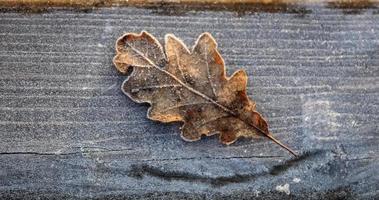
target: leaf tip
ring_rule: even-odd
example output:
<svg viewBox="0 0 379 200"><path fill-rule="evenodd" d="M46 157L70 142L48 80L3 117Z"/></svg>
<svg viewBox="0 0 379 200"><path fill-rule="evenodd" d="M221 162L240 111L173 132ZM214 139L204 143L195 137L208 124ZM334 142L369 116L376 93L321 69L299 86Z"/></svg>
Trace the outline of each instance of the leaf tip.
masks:
<svg viewBox="0 0 379 200"><path fill-rule="evenodd" d="M214 38L211 33L207 32L202 33L199 37L200 38L210 38L211 39L216 43Z"/></svg>
<svg viewBox="0 0 379 200"><path fill-rule="evenodd" d="M211 42L211 43L214 47L212 48L217 48L217 43L215 39L211 34L212 33L206 32L205 32L201 34L198 38L195 44L194 49L200 44L202 43L206 43Z"/></svg>

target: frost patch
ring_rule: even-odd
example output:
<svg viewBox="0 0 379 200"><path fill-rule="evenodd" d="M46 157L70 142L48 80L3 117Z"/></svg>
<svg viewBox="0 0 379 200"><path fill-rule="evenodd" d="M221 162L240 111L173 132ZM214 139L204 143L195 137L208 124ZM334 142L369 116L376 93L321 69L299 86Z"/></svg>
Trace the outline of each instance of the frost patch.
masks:
<svg viewBox="0 0 379 200"><path fill-rule="evenodd" d="M298 183L302 180L299 178L294 178L293 181L294 183Z"/></svg>
<svg viewBox="0 0 379 200"><path fill-rule="evenodd" d="M287 193L285 194L290 195L290 191L289 184L287 183L283 185L279 185L275 187L277 188L275 188L277 191Z"/></svg>

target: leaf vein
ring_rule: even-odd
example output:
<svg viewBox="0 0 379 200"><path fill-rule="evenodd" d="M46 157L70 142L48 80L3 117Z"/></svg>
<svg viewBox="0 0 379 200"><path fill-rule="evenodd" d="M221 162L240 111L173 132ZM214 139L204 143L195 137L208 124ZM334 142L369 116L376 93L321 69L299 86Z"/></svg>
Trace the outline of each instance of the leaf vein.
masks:
<svg viewBox="0 0 379 200"><path fill-rule="evenodd" d="M182 78L185 83L187 83L186 79L185 78L184 73L182 69L182 67L180 63L180 57L179 57L176 49L174 50L175 52L175 54L178 68L181 74Z"/></svg>
<svg viewBox="0 0 379 200"><path fill-rule="evenodd" d="M219 116L212 118L211 119L204 122L200 124L195 126L194 128L197 129L202 127L207 124L209 124L209 123L223 118L230 117L229 115L223 115Z"/></svg>
<svg viewBox="0 0 379 200"><path fill-rule="evenodd" d="M204 49L205 49L204 54L204 59L206 64L207 72L207 78L212 90L212 92L214 96L214 98L218 98L217 97L216 93L215 88L211 79L210 72L210 70L208 62L207 46L205 46Z"/></svg>
<svg viewBox="0 0 379 200"><path fill-rule="evenodd" d="M207 104L213 104L210 102L194 102L196 103L181 104L177 104L179 105L172 106L163 110L161 111L163 112L167 112L165 111L171 110L177 108L188 106L196 105Z"/></svg>
<svg viewBox="0 0 379 200"><path fill-rule="evenodd" d="M139 92L141 90L155 89L159 89L171 87L182 87L182 85L178 84L165 84L161 85L155 85L140 87L134 88L130 91L133 92Z"/></svg>

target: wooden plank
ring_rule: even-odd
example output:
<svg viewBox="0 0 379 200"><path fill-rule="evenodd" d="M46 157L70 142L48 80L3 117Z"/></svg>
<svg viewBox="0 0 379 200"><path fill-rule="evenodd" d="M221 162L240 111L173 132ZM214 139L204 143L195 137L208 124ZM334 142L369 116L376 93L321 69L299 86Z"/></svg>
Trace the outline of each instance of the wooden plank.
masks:
<svg viewBox="0 0 379 200"><path fill-rule="evenodd" d="M356 9L327 6L303 5L273 12L266 10L247 12L204 10L181 10L179 5L174 12L165 7L143 8L123 7L100 8L83 11L53 8L32 14L6 9L0 15L0 139L0 198L90 198L129 199L168 198L208 199L212 198L265 199L290 198L295 199L346 198L373 199L379 196L378 132L379 62L379 11L375 6ZM229 75L241 67L250 75L248 93L257 102L258 110L268 119L273 133L281 140L302 154L296 159L266 139L242 140L228 147L219 144L216 137L205 138L200 142L188 143L179 138L179 124L161 124L145 119L147 106L134 103L120 92L120 86L125 77L118 75L112 64L115 40L125 32L139 32L145 29L162 39L165 33L173 33L191 47L200 33L207 31L212 33L219 43L219 49L225 60Z"/></svg>
<svg viewBox="0 0 379 200"><path fill-rule="evenodd" d="M48 6L61 7L94 7L125 6L138 5L142 6L151 5L185 4L190 5L202 5L200 6L209 5L217 5L228 6L242 4L248 5L253 4L273 5L296 4L312 4L331 3L344 6L351 7L358 7L363 8L369 5L375 4L379 2L378 0L313 0L300 1L298 0L240 0L236 1L230 0L78 0L74 1L66 0L14 0L10 1L4 0L0 0L0 6L22 6L33 7L40 6L44 7Z"/></svg>

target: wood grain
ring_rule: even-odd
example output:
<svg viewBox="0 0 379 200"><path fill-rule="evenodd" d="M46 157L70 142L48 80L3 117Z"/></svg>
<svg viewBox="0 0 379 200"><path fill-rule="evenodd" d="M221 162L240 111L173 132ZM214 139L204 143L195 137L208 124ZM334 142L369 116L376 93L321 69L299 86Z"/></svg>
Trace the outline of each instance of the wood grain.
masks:
<svg viewBox="0 0 379 200"><path fill-rule="evenodd" d="M373 199L379 197L379 134L379 14L377 7L355 9L326 6L306 5L276 12L255 11L242 13L231 11L197 10L181 10L178 5L176 12L164 7L146 9L129 7L119 8L101 8L86 10L52 8L33 14L3 8L0 20L0 198L107 198L111 199L160 198L215 199L219 198L258 199L346 198ZM139 32L143 30L150 31L162 41L164 33L173 33L184 40L187 45L192 46L197 36L204 31L211 32L217 40L229 74L243 67L249 75L248 92L258 104L258 111L266 117L275 136L302 154L296 160L265 139L243 140L227 147L219 143L215 137L205 138L199 142L189 143L180 139L178 128L181 124L162 124L150 121L145 117L147 106L134 103L121 93L120 86L125 77L118 74L112 65L115 40L125 32ZM287 183L290 190L282 190Z"/></svg>
<svg viewBox="0 0 379 200"><path fill-rule="evenodd" d="M252 4L264 4L268 5L289 4L312 4L331 3L335 3L341 5L360 7L367 4L378 3L378 0L315 0L308 0L304 1L296 0L240 0L236 1L230 0L78 0L74 1L68 0L14 0L10 1L6 0L0 0L0 6L31 6L33 7L38 6L71 7L86 7L84 6L93 7L126 6L136 5L140 5L147 6L145 5L173 4L181 4L204 5L221 4L219 5Z"/></svg>

